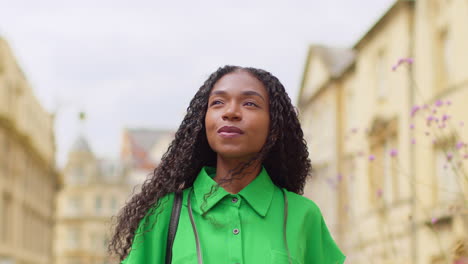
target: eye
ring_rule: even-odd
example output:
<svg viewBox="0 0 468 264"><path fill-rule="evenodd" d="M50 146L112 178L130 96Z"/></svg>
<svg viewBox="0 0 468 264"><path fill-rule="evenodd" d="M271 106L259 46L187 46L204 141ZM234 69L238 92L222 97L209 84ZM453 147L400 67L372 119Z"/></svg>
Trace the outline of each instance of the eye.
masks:
<svg viewBox="0 0 468 264"><path fill-rule="evenodd" d="M247 102L243 105L250 106L258 107L258 105L253 102Z"/></svg>
<svg viewBox="0 0 468 264"><path fill-rule="evenodd" d="M211 102L210 105L211 106L219 104L223 103L222 102L221 100L215 100Z"/></svg>

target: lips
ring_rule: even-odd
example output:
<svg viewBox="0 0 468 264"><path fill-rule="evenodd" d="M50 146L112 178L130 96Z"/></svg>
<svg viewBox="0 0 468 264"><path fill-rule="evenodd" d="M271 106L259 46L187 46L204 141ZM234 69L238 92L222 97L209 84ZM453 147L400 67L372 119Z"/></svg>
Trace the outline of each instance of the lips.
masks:
<svg viewBox="0 0 468 264"><path fill-rule="evenodd" d="M223 126L217 131L219 134L228 136L231 135L239 135L245 133L240 128L233 126Z"/></svg>

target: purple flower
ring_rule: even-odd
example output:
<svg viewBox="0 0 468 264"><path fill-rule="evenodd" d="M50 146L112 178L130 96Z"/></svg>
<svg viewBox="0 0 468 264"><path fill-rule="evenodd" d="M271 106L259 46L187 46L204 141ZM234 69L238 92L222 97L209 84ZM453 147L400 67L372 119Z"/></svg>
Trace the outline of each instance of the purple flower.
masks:
<svg viewBox="0 0 468 264"><path fill-rule="evenodd" d="M415 105L415 107L414 105L411 111L411 116L414 117L417 112L421 109L420 106Z"/></svg>
<svg viewBox="0 0 468 264"><path fill-rule="evenodd" d="M446 103L447 105L451 105L453 103L449 100L447 100Z"/></svg>
<svg viewBox="0 0 468 264"><path fill-rule="evenodd" d="M431 115L427 117L426 119L426 123L429 127L434 119L434 116Z"/></svg>
<svg viewBox="0 0 468 264"><path fill-rule="evenodd" d="M370 155L368 159L370 160L368 161L374 161L375 160L375 156L374 155Z"/></svg>
<svg viewBox="0 0 468 264"><path fill-rule="evenodd" d="M398 155L398 151L396 149L392 149L390 152L390 156L392 157L396 157Z"/></svg>
<svg viewBox="0 0 468 264"><path fill-rule="evenodd" d="M435 103L436 106L439 107L443 106L443 104L444 104L442 100L437 100Z"/></svg>
<svg viewBox="0 0 468 264"><path fill-rule="evenodd" d="M410 129L414 129L415 125L414 127L414 124L411 124L410 127Z"/></svg>
<svg viewBox="0 0 468 264"><path fill-rule="evenodd" d="M328 178L327 177L327 181L326 179L328 186L329 184L330 188L334 188L332 189L336 188L336 183L332 180L334 179Z"/></svg>
<svg viewBox="0 0 468 264"><path fill-rule="evenodd" d="M456 147L458 150L465 146L465 144L464 143L460 141L460 143L459 141L456 145Z"/></svg>
<svg viewBox="0 0 468 264"><path fill-rule="evenodd" d="M343 177L342 174L338 174L337 176L337 180L340 181L344 178Z"/></svg>
<svg viewBox="0 0 468 264"><path fill-rule="evenodd" d="M448 120L450 117L449 115L444 114L442 118L442 122L443 120L444 122Z"/></svg>
<svg viewBox="0 0 468 264"><path fill-rule="evenodd" d="M413 137L413 139L411 139L411 143L413 146L416 142L416 141Z"/></svg>
<svg viewBox="0 0 468 264"><path fill-rule="evenodd" d="M447 153L447 160L450 161L452 160L453 156L453 154L451 153Z"/></svg>
<svg viewBox="0 0 468 264"><path fill-rule="evenodd" d="M396 71L398 67L405 63L406 63L410 65L415 61L411 58L400 58L397 63L393 66L392 65L392 70L395 71Z"/></svg>
<svg viewBox="0 0 468 264"><path fill-rule="evenodd" d="M383 193L383 190L379 188L376 192L376 194L378 197L382 197Z"/></svg>
<svg viewBox="0 0 468 264"><path fill-rule="evenodd" d="M436 217L433 217L431 220L431 224L436 224L438 220Z"/></svg>

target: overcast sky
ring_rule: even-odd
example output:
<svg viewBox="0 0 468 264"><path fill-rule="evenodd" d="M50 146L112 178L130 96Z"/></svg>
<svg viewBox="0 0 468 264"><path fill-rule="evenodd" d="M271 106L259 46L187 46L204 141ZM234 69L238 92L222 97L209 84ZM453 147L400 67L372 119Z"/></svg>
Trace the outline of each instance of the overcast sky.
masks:
<svg viewBox="0 0 468 264"><path fill-rule="evenodd" d="M40 101L48 111L56 113L56 135L58 151L58 164L63 165L67 153L80 131L86 135L97 156L118 157L122 131L124 127L177 129L191 98L209 74L222 65L230 64L263 68L273 73L282 81L291 97L295 103L309 44L316 43L342 47L352 47L362 36L392 4L394 0L333 0L285 1L269 0L253 1L237 0L233 1L213 0L183 1L136 0L128 1L87 0L73 1L54 0L32 1L16 0L12 1L0 1L0 36L7 40ZM79 125L78 114L81 110L86 112L88 121L83 125Z"/></svg>

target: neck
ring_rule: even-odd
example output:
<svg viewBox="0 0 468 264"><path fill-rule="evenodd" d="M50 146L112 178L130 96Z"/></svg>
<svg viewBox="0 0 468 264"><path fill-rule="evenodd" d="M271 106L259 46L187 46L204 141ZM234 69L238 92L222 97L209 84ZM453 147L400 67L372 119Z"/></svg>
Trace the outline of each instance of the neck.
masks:
<svg viewBox="0 0 468 264"><path fill-rule="evenodd" d="M261 162L255 161L249 166L243 170L241 175L235 175L233 180L231 175L229 175L229 172L238 168L244 161L229 159L224 158L218 155L217 160L217 164L216 175L214 179L217 183L220 183L223 188L228 192L232 194L236 194L239 192L257 177L260 172L261 168Z"/></svg>

